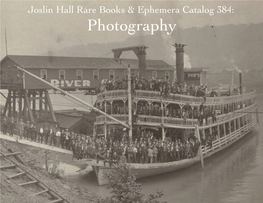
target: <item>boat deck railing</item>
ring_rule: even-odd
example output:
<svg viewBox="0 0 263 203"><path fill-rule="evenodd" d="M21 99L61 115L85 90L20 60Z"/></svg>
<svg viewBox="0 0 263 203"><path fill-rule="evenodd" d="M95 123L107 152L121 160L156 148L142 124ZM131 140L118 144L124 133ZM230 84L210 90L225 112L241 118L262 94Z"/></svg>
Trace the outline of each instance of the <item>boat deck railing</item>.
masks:
<svg viewBox="0 0 263 203"><path fill-rule="evenodd" d="M136 123L139 124L149 124L156 125L160 126L163 123L165 125L188 126L192 126L200 124L198 119L193 119L187 118L189 119L177 118L167 117L153 116L143 115L139 115L138 114ZM216 117L216 121L214 123L220 123L231 119L234 118L242 116L245 113L254 111L256 107L255 105L251 105L241 109L239 109L233 112L230 112L226 114L217 115ZM116 122L111 120L111 119L102 115L96 117L96 121L95 124L102 124L105 122L109 123L114 122L112 123ZM123 122L128 122L128 114L124 114L120 115L121 114L111 114L113 117ZM214 124L213 123L213 121L212 117L208 117L206 125Z"/></svg>
<svg viewBox="0 0 263 203"><path fill-rule="evenodd" d="M253 126L253 122L251 122L245 125L233 132L216 140L212 141L212 145L211 147L207 146L202 146L202 151L203 155L206 155L214 151L223 147L236 140L246 133L250 131L250 130Z"/></svg>
<svg viewBox="0 0 263 203"><path fill-rule="evenodd" d="M161 100L175 103L179 103L186 104L184 103L193 104L199 104L205 99L202 97L195 97L187 95L170 93L167 95L163 95L159 92L158 91L154 91L136 90L133 95L133 98L140 99L155 100L159 101ZM255 90L252 91L247 93L236 95L227 96L211 97L206 97L206 105L218 105L236 102L244 101L246 100L255 98ZM124 97L127 98L128 96L128 91L126 90L110 90L112 91L107 91L100 93L96 96L98 101L106 99L120 99Z"/></svg>

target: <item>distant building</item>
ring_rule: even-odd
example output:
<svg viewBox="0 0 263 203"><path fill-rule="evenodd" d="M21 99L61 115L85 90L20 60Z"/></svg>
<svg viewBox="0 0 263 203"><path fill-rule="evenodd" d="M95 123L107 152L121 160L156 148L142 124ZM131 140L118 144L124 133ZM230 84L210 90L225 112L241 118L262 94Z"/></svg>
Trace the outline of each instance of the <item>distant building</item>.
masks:
<svg viewBox="0 0 263 203"><path fill-rule="evenodd" d="M115 79L122 78L126 75L128 66L131 68L132 74L139 75L138 66L138 59L123 59L103 58L81 57L69 57L47 56L33 56L13 55L9 55L1 60L1 89L8 89L22 85L23 78L21 72L14 68L14 65L17 65L49 82L53 85L57 86L65 90L92 90L100 85L103 79ZM157 78L165 78L171 81L173 80L174 70L172 66L161 60L146 60L146 75L150 78L154 77ZM37 80L26 74L25 77L25 89L46 89L51 88L37 81Z"/></svg>

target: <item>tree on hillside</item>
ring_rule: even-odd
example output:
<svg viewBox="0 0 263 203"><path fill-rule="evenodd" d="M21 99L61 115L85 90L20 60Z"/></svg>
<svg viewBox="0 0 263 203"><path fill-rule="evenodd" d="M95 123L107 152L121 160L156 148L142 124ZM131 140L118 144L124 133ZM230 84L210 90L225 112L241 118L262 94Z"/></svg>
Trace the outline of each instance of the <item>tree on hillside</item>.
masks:
<svg viewBox="0 0 263 203"><path fill-rule="evenodd" d="M162 203L156 199L161 198L163 195L162 191L158 190L157 190L156 194L152 194L148 196L150 197L145 198L143 192L142 194L142 189L141 184L136 182L136 175L131 172L130 165L121 163L117 165L116 165L112 171L104 174L106 178L107 178L109 182L107 187L112 190L111 191L112 197L107 197L100 200L100 203L154 203Z"/></svg>

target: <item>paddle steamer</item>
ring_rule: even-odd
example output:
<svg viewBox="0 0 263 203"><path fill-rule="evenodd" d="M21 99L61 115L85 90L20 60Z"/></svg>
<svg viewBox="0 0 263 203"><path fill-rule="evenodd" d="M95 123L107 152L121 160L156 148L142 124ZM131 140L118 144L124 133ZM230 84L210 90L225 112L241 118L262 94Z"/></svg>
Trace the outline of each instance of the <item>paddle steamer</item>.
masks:
<svg viewBox="0 0 263 203"><path fill-rule="evenodd" d="M202 165L204 159L226 148L250 132L252 128L257 122L257 106L255 100L255 91L243 92L241 82L243 74L239 73L240 84L238 92L231 91L231 89L227 91L227 95L222 93L216 96L211 96L210 93L200 97L183 94L169 93L164 95L159 91L132 89L130 69L128 67L128 88L126 89L103 91L97 95L97 106L104 105L105 111L118 120L126 124L130 127L129 134L131 140L133 131L138 128L153 131L155 136L162 140L167 140L171 139L171 134L176 134L182 141L186 141L190 136L194 136L199 139L200 143L205 140L208 133L216 135L209 145L205 144L200 145L199 151L195 157L175 161L160 163L130 163L132 171L137 174L137 178L146 177L170 172L187 167L201 161ZM97 129L96 135L100 133L99 129L102 131L101 136L106 136L109 131L121 126L120 124L104 115L96 116L95 129ZM175 44L176 52L176 68L178 83L184 83L184 45L180 44ZM104 161L91 160L87 162L93 167L100 186L107 182L104 177L104 173L112 169L109 165L105 165ZM161 115L136 115L136 121L133 120L134 111L140 103L159 106L161 111ZM209 117L203 120L194 116L194 111L199 112L204 106L209 109L213 109L216 113L213 118ZM115 114L113 110L114 106L121 103L123 106L127 106L128 112L125 114ZM169 116L166 110L174 106L181 111L180 116L174 117ZM190 116L184 117L182 112L186 110L190 112ZM107 106L110 106L110 111L107 111Z"/></svg>
<svg viewBox="0 0 263 203"><path fill-rule="evenodd" d="M20 67L15 65L17 69L24 72L29 76L36 79L48 87L59 91L63 94L73 99L82 105L88 106L99 113L94 124L94 135L107 137L108 130L121 127L128 129L128 136L131 141L133 138L133 133L135 129L151 130L156 138L163 141L174 139L171 135L175 135L175 138L185 142L192 136L196 137L201 144L198 152L196 156L175 161L152 163L130 163L132 171L137 174L137 178L140 178L175 171L197 163L201 161L203 167L203 159L204 159L226 148L250 132L254 125L258 122L258 118L255 91L244 92L242 86L242 75L240 71L239 75L240 81L238 92L235 92L230 88L227 92L219 91L217 96L208 92L201 96L170 92L157 91L137 89L132 88L131 70L127 67L127 87L120 89L107 91L105 90L97 94L96 107L53 85L49 82ZM139 60L139 77L147 77L145 54L146 46L138 46L112 50L114 53L114 59L118 59L123 51L133 50ZM178 84L183 84L185 79L184 66L184 44L174 44L176 51L176 66L177 80ZM93 167L100 186L108 182L104 177L104 173L113 169L103 161L89 159L85 162ZM140 102L149 106L154 105L158 106L160 112L158 115L152 114L136 114L136 121L133 114L140 104ZM208 117L200 119L200 116L196 117L194 112L200 112L203 108L212 109L217 113L212 117ZM114 105L121 105L127 107L126 113L116 114L113 110ZM202 140L206 140L206 134L215 135L213 140L209 144L205 143L203 144ZM170 116L166 109L177 109L176 116ZM105 109L97 108L103 105ZM183 115L187 110L188 116ZM108 105L110 110L107 109Z"/></svg>

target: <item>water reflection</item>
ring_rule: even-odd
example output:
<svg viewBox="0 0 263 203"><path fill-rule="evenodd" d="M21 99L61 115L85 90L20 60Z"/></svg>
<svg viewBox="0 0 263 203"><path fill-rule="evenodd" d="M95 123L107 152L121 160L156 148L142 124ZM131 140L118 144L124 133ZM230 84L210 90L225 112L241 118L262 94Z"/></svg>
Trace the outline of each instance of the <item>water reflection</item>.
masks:
<svg viewBox="0 0 263 203"><path fill-rule="evenodd" d="M140 181L142 184L146 194L150 194L158 188L164 190L164 196L163 200L170 202L219 202L220 199L225 199L228 194L235 186L244 177L245 173L253 169L255 160L256 149L260 138L256 132L252 132L245 137L230 148L205 160L205 167L202 171L200 165L196 165L192 167L179 171L151 178L144 179Z"/></svg>
<svg viewBox="0 0 263 203"><path fill-rule="evenodd" d="M144 194L151 194L158 189L162 189L164 193L163 201L165 200L169 203L200 203L235 203L233 202L246 203L250 202L255 203L262 202L263 198L263 194L262 190L263 186L263 177L262 173L263 169L263 162L262 160L263 154L263 125L263 114L261 114L260 119L262 126L256 126L253 131L227 149L205 160L205 167L202 171L200 164L178 171L172 173L160 175L139 180L142 183ZM98 187L95 175L93 172L77 180L71 180L80 187L86 187L90 190L102 196L110 195L109 190L104 186ZM258 96L259 111L263 113L263 94Z"/></svg>

